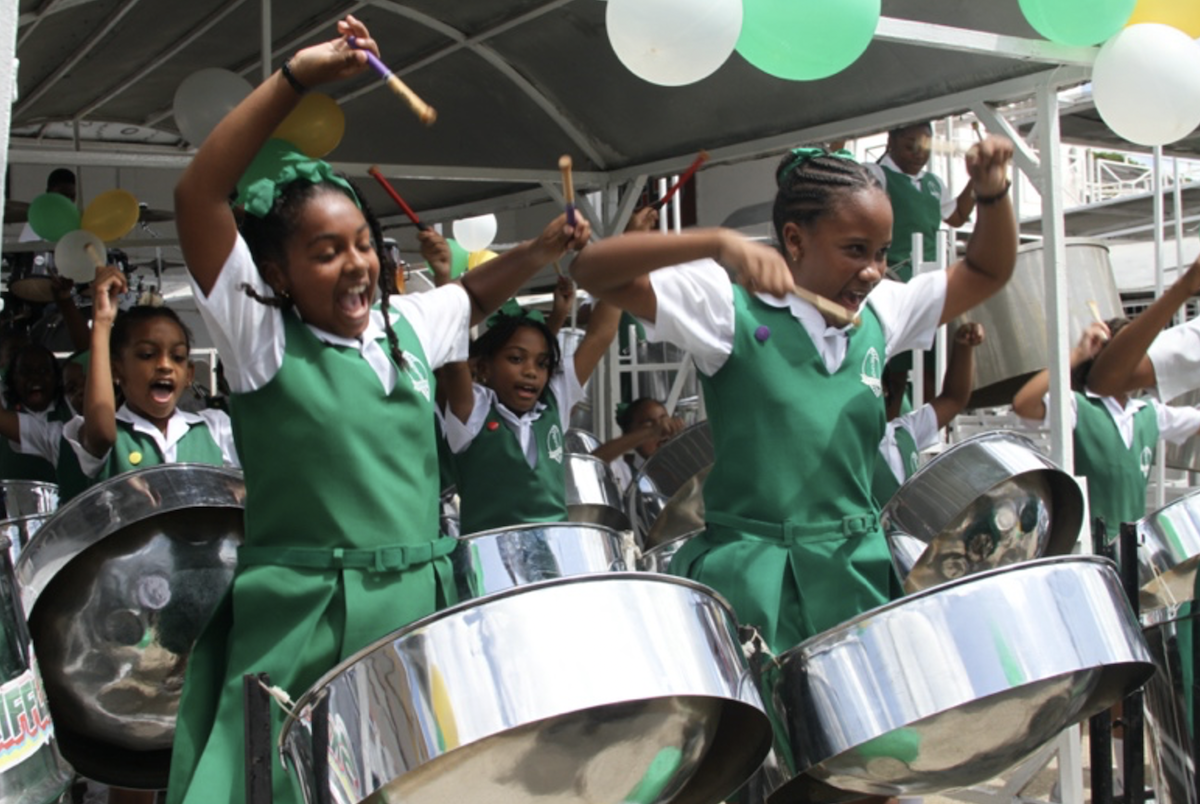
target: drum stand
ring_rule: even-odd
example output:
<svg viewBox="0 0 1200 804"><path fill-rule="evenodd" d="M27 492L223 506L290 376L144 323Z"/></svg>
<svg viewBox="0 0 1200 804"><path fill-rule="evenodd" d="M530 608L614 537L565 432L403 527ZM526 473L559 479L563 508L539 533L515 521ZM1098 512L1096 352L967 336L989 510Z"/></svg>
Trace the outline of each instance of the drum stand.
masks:
<svg viewBox="0 0 1200 804"><path fill-rule="evenodd" d="M1092 717L1089 722L1092 799L1093 804L1143 804L1146 800L1144 765L1145 759L1143 703L1144 694L1140 688L1127 696L1122 703L1120 723L1123 727L1124 794L1114 796L1112 750L1113 722L1110 709ZM1124 590L1134 613L1135 618L1139 616L1139 596L1137 559L1138 549L1137 526L1132 523L1121 523L1117 544L1108 541L1103 520L1097 519L1094 526L1093 537L1095 554L1117 561Z"/></svg>
<svg viewBox="0 0 1200 804"><path fill-rule="evenodd" d="M269 693L270 679L268 673L248 674L243 677L245 770L246 804L273 804L271 763L272 757L272 746L270 720L270 712L273 702Z"/></svg>

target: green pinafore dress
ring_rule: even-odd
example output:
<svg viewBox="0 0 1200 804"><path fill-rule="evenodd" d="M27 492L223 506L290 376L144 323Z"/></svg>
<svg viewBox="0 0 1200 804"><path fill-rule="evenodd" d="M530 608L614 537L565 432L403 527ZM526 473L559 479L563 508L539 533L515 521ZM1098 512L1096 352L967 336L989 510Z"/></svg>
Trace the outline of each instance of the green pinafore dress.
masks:
<svg viewBox="0 0 1200 804"><path fill-rule="evenodd" d="M862 326L850 332L846 357L838 370L830 374L806 331L789 310L770 306L734 286L735 328L732 355L714 375L701 377L717 457L704 488L707 528L677 553L670 570L713 587L731 603L741 623L755 627L775 654L901 594L871 491L872 472L886 424L880 377L886 348L880 323L869 306L862 311Z"/></svg>
<svg viewBox="0 0 1200 804"><path fill-rule="evenodd" d="M89 477L83 472L73 448L63 439L60 446L57 473L59 488L60 504L78 495L91 486L125 472L161 465L164 461L155 440L149 435L135 430L132 424L117 419L117 438L104 465L95 477ZM176 463L197 463L221 466L225 463L223 453L205 422L194 422L176 446Z"/></svg>
<svg viewBox="0 0 1200 804"><path fill-rule="evenodd" d="M1087 477L1089 505L1092 519L1104 518L1107 538L1111 541L1118 536L1120 523L1137 521L1145 517L1148 477L1159 437L1156 410L1151 404L1145 405L1135 413L1132 444L1126 448L1116 423L1107 409L1103 398L1089 396L1075 392L1076 422L1073 434L1075 468L1077 474Z"/></svg>
<svg viewBox="0 0 1200 804"><path fill-rule="evenodd" d="M262 388L232 397L234 433L246 480L245 536L232 586L200 637L191 658L179 712L167 801L224 804L244 800L242 675L265 672L295 700L323 674L360 649L415 620L456 602L450 554L456 541L438 536L438 475L432 375L416 334L404 319L394 323L406 361L388 392L357 349L324 344L293 314L285 313L285 353L280 371ZM274 762L274 800L276 804L302 801L295 779ZM271 729L276 739L284 716L276 706Z"/></svg>
<svg viewBox="0 0 1200 804"><path fill-rule="evenodd" d="M21 453L14 449L7 439L0 438L0 480L23 480L56 483L58 480L55 465L39 455ZM59 403L47 414L51 421L65 422L70 420L72 416L67 405Z"/></svg>
<svg viewBox="0 0 1200 804"><path fill-rule="evenodd" d="M942 184L936 175L926 171L919 181L920 187L915 186L910 176L882 165L886 180L886 191L892 203L893 215L893 241L888 250L888 266L898 266L895 270L903 282L911 280L913 272L911 257L911 236L918 231L923 234L923 261L930 262L936 260L936 232L942 223L941 202Z"/></svg>
<svg viewBox="0 0 1200 804"><path fill-rule="evenodd" d="M531 467L522 451L516 435L500 416L494 402L481 431L464 451L453 456L460 500L461 529L463 534L472 534L507 526L539 522L567 521L565 465L565 452L558 405L554 395L546 394L546 406L532 425L532 434L537 446L537 466Z"/></svg>
<svg viewBox="0 0 1200 804"><path fill-rule="evenodd" d="M888 503L902 485L881 453L877 453L877 459L872 480L872 492L877 505L881 509ZM900 454L905 471L905 480L911 477L919 467L919 452L911 432L906 427L895 427L895 443Z"/></svg>

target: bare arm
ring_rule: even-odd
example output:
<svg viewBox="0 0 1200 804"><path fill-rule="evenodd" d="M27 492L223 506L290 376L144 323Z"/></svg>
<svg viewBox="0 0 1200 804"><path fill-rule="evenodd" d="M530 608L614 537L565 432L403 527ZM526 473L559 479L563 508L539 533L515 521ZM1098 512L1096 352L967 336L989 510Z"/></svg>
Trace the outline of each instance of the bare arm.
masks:
<svg viewBox="0 0 1200 804"><path fill-rule="evenodd" d="M982 325L977 323L963 324L956 333L943 382L943 391L932 402L939 429L946 427L952 419L965 409L969 401L973 386L974 366L974 349L984 341L984 330Z"/></svg>
<svg viewBox="0 0 1200 804"><path fill-rule="evenodd" d="M547 319L546 323L551 332L556 336L564 324L569 313L572 299L575 293L575 285L568 277L560 276L553 293L553 305L550 315Z"/></svg>
<svg viewBox="0 0 1200 804"><path fill-rule="evenodd" d="M468 362L461 361L445 364L438 372L439 388L445 388L444 405L450 415L454 416L465 425L473 411L474 403L474 395L473 380Z"/></svg>
<svg viewBox="0 0 1200 804"><path fill-rule="evenodd" d="M591 377L596 367L607 352L617 334L621 313L620 308L601 300L593 309L585 336L576 349L574 356L574 366L578 382L582 385Z"/></svg>
<svg viewBox="0 0 1200 804"><path fill-rule="evenodd" d="M1200 290L1200 257L1198 257L1184 274L1158 299L1121 330L1099 357L1089 373L1088 386L1095 393L1108 396L1155 385L1157 381L1154 368L1146 353L1153 341L1163 330L1180 307L1193 295Z"/></svg>
<svg viewBox="0 0 1200 804"><path fill-rule="evenodd" d="M107 266L98 271L93 287L94 304L90 362L85 387L83 419L80 441L86 451L97 458L105 455L115 443L117 435L116 422L116 406L110 355L110 340L112 327L117 313L119 295L127 290L125 276L115 267Z"/></svg>
<svg viewBox="0 0 1200 804"><path fill-rule="evenodd" d="M1017 228L1010 195L1007 191L1009 166L1013 151L1012 142L1005 138L992 136L973 146L967 157L967 166L976 199L986 199L978 204L978 220L967 246L965 257L951 266L947 273L947 296L940 323L947 323L998 292L1010 279L1015 265L1017 246Z"/></svg>
<svg viewBox="0 0 1200 804"><path fill-rule="evenodd" d="M0 436L9 440L15 443L20 443L20 434L19 415L16 411L7 409L0 409Z"/></svg>
<svg viewBox="0 0 1200 804"><path fill-rule="evenodd" d="M1047 413L1044 396L1049 392L1050 378L1050 370L1042 370L1033 377L1018 391L1013 400L1014 411L1023 418L1035 421L1043 421ZM1078 344L1072 348L1069 360L1072 369L1100 353L1109 337L1109 328L1101 322L1093 322L1085 330Z"/></svg>
<svg viewBox="0 0 1200 804"><path fill-rule="evenodd" d="M658 437L657 428L650 422L645 426L636 428L600 445L591 454L608 464L644 444Z"/></svg>
<svg viewBox="0 0 1200 804"><path fill-rule="evenodd" d="M421 254L428 264L432 274L435 287L441 287L451 282L452 257L448 243L442 235L433 229L429 228L421 231L417 235Z"/></svg>
<svg viewBox="0 0 1200 804"><path fill-rule="evenodd" d="M271 134L301 99L278 70L259 86L221 121L206 138L176 185L174 199L178 234L188 268L205 295L211 291L236 238L236 226L228 200L238 181ZM354 35L360 45L378 53L364 25L350 15L337 24L339 38L299 51L290 61L292 73L300 83L309 88L331 81L353 76L366 69L366 54L349 46L346 36Z"/></svg>
<svg viewBox="0 0 1200 804"><path fill-rule="evenodd" d="M951 227L958 228L967 222L970 218L975 206L975 201L973 185L969 182L956 198L956 205L955 209L945 221Z"/></svg>

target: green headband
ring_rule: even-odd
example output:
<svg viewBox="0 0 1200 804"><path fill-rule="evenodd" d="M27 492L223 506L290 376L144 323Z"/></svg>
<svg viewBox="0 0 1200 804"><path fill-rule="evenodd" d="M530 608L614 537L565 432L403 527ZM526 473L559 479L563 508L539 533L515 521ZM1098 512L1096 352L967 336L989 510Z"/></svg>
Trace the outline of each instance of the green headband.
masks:
<svg viewBox="0 0 1200 804"><path fill-rule="evenodd" d="M499 310L487 319L487 325L489 329L497 325L502 319L507 318L528 319L544 325L546 317L538 310L526 310L514 299L509 299Z"/></svg>
<svg viewBox="0 0 1200 804"><path fill-rule="evenodd" d="M793 157L777 174L777 186L781 186L791 173L802 165L820 157L829 156L856 162L852 153L844 149L832 151L822 147L798 147L791 150Z"/></svg>
<svg viewBox="0 0 1200 804"><path fill-rule="evenodd" d="M268 214L285 186L299 179L304 179L316 184L330 184L342 190L361 208L361 204L349 182L336 174L328 163L305 155L289 142L278 139L270 139L257 154L237 185L238 195L235 204L242 206L246 213L261 218Z"/></svg>

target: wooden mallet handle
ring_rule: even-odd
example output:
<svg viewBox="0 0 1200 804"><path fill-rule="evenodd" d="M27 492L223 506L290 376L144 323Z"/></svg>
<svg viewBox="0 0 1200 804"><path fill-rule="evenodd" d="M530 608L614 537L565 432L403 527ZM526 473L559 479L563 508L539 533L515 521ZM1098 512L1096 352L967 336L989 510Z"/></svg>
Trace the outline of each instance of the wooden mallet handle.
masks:
<svg viewBox="0 0 1200 804"><path fill-rule="evenodd" d="M850 324L858 327L861 323L861 317L839 304L809 290L797 286L792 288L794 294L812 304L822 313L826 315L841 327Z"/></svg>
<svg viewBox="0 0 1200 804"><path fill-rule="evenodd" d="M368 174L377 180L377 181L411 221L416 225L419 230L423 231L429 228L428 224L423 223L412 209L397 192L383 175L376 165L368 169Z"/></svg>
<svg viewBox="0 0 1200 804"><path fill-rule="evenodd" d="M369 65L384 78L389 88L398 96L405 101L423 124L429 126L435 122L437 115L435 109L427 104L398 77L371 51L364 49ZM355 37L351 36L347 40L351 47L361 48Z"/></svg>
<svg viewBox="0 0 1200 804"><path fill-rule="evenodd" d="M574 199L575 199L574 192L572 174L572 158L568 155L562 155L558 161L558 165L562 175L562 179L564 194L566 202L566 210L568 225L574 226L576 222Z"/></svg>
<svg viewBox="0 0 1200 804"><path fill-rule="evenodd" d="M106 264L104 260L95 247L93 243L89 242L84 245L85 251L91 259L96 269L104 268Z"/></svg>

